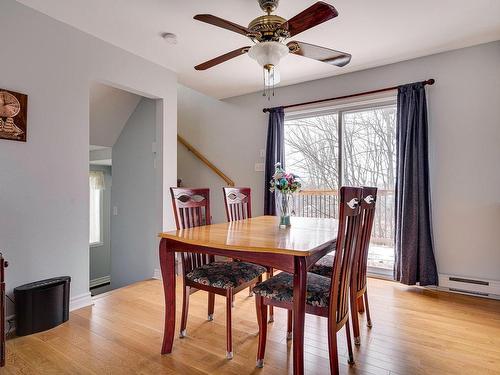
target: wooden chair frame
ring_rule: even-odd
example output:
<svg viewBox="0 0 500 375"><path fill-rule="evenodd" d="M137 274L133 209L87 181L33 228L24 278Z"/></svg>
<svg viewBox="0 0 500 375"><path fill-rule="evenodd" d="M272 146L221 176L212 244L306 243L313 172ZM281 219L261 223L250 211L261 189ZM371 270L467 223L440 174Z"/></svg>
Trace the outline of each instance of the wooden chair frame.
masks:
<svg viewBox="0 0 500 375"><path fill-rule="evenodd" d="M354 343L360 346L360 334L358 312L363 313L366 308L367 321L367 325L370 329L372 325L368 301L367 286L367 265L369 245L373 226L377 196L377 187L362 187L361 211L360 228L357 241L357 247L353 267L350 290L351 308L351 317L353 329Z"/></svg>
<svg viewBox="0 0 500 375"><path fill-rule="evenodd" d="M252 217L251 202L251 188L245 187L223 187L223 194L226 213L227 221L230 222L247 219ZM274 310L272 306L269 306L269 323L274 322ZM266 267L266 280L273 276L273 267ZM252 287L249 287L249 297L253 296Z"/></svg>
<svg viewBox="0 0 500 375"><path fill-rule="evenodd" d="M215 261L214 255L181 252L183 289L183 299L180 332L180 338L184 338L186 334L187 321L190 295L200 290L208 292L208 320L212 322L214 313L215 297L216 294L226 297L226 332L227 338L226 357L231 360L233 356L232 333L232 303L234 295L248 287L253 285L262 280L262 275L256 278L235 288L231 288L227 289L204 285L187 279L186 275L196 268L210 263ZM177 229L183 229L205 225L211 225L209 189L203 188L194 189L184 188L174 188L170 188Z"/></svg>
<svg viewBox="0 0 500 375"><path fill-rule="evenodd" d="M305 309L306 313L328 318L328 337L330 361L330 369L332 374L338 374L339 370L337 342L337 332L345 326L349 356L349 363L354 363L349 322L349 287L353 266L360 221L360 204L362 193L362 188L342 187L340 191L338 232L335 250L335 255L330 290L330 302L328 307L319 307L306 304ZM257 367L263 367L267 333L267 310L266 306L271 305L292 311L294 303L278 301L256 294L256 305L259 327L259 338L257 358Z"/></svg>

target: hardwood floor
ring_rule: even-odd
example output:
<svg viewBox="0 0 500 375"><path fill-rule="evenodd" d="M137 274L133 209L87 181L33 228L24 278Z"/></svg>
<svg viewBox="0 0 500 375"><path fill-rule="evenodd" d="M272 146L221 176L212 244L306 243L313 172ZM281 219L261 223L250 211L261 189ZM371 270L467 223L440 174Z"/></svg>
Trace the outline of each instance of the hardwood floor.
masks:
<svg viewBox="0 0 500 375"><path fill-rule="evenodd" d="M286 311L275 308L275 321L268 329L268 342L264 369L256 369L257 327L254 298L247 297L247 292L237 295L233 312L234 360L225 360L225 309L224 298L216 297L215 320L207 322L207 293L200 292L192 295L191 299L186 339L175 339L173 354L161 356L163 313L163 294L160 281L150 280L97 296L94 306L72 312L68 322L47 332L9 340L7 344L7 365L0 374L238 374L285 374L292 369L291 345L286 340ZM482 374L500 374L500 301L489 300L404 286L388 281L369 279L370 306L372 311L373 329L367 330L364 315L360 319L362 345L354 350L356 365L348 366L344 331L340 331L339 348L342 374L406 375L417 374ZM329 374L328 361L326 319L307 315L306 321L305 344L305 369L307 374ZM177 307L177 330L179 325L180 303ZM178 287L178 302L181 291Z"/></svg>

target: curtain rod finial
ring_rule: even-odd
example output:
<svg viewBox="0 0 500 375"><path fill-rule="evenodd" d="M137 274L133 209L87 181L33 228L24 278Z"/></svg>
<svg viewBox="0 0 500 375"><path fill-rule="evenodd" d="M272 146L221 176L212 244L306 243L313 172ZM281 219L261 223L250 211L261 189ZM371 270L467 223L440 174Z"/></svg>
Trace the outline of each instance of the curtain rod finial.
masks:
<svg viewBox="0 0 500 375"><path fill-rule="evenodd" d="M431 79L433 78L429 79L425 82L427 83L425 84L432 85L435 83L435 79Z"/></svg>

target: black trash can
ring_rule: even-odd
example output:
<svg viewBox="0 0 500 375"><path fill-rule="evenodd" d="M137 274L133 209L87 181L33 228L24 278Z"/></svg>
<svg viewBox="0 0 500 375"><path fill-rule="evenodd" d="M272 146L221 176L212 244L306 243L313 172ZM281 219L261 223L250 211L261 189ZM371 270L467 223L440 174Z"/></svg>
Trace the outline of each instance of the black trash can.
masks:
<svg viewBox="0 0 500 375"><path fill-rule="evenodd" d="M69 316L69 306L70 284L71 278L68 276L64 276L38 281L14 288L16 320L16 335L22 336L50 329L68 320Z"/></svg>

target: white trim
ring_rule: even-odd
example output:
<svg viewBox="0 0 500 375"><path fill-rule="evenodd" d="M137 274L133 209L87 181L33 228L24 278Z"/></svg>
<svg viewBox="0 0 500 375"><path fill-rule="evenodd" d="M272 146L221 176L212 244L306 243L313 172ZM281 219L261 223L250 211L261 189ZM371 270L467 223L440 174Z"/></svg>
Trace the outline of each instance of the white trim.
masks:
<svg viewBox="0 0 500 375"><path fill-rule="evenodd" d="M381 107L389 105L393 105L397 103L397 90L392 91L369 95L324 102L293 107L289 109L285 110L285 120L292 120L298 118L307 117L335 112L348 112L368 108L377 107Z"/></svg>
<svg viewBox="0 0 500 375"><path fill-rule="evenodd" d="M109 284L111 281L111 276L109 275L107 276L105 276L90 280L89 287L89 288L93 288L104 284Z"/></svg>
<svg viewBox="0 0 500 375"><path fill-rule="evenodd" d="M367 276L372 276L378 278L383 278L389 280L394 280L393 273L393 271L388 269L369 266L367 268Z"/></svg>
<svg viewBox="0 0 500 375"><path fill-rule="evenodd" d="M439 274L439 287L430 287L430 288L452 292L462 294L472 295L480 297L500 300L500 281L496 280L491 280L473 277L468 277L444 274ZM450 278L456 278L474 280L489 284L486 285L450 280Z"/></svg>
<svg viewBox="0 0 500 375"><path fill-rule="evenodd" d="M157 268L155 268L154 271L153 275L153 279L162 280L161 270Z"/></svg>
<svg viewBox="0 0 500 375"><path fill-rule="evenodd" d="M175 269L176 275L181 275L181 271L182 271L181 267L181 263L178 259L177 257L178 255L176 253ZM161 269L157 268L155 268L153 274L153 279L162 280L162 278Z"/></svg>
<svg viewBox="0 0 500 375"><path fill-rule="evenodd" d="M81 294L70 298L69 309L71 311L72 311L85 307L93 305L93 301L91 297L91 293L90 292L86 292L86 293Z"/></svg>

